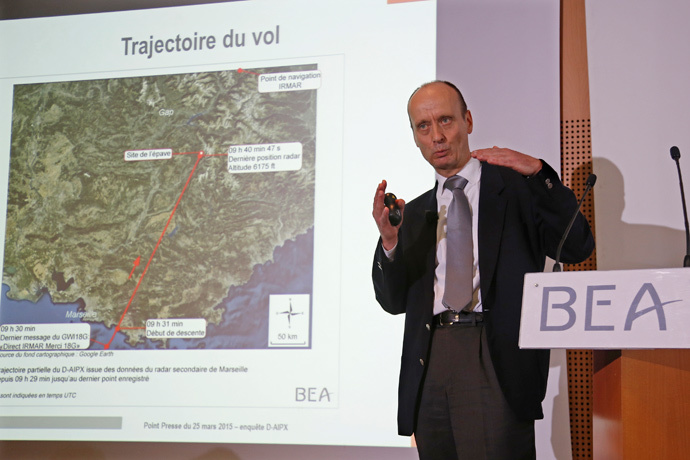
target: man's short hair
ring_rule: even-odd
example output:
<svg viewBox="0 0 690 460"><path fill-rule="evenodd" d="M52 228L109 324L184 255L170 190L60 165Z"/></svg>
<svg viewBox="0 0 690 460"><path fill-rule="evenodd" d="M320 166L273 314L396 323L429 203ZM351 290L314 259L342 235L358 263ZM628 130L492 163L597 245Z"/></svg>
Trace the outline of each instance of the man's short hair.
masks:
<svg viewBox="0 0 690 460"><path fill-rule="evenodd" d="M458 96L461 106L462 114L464 118L467 111L467 105L465 100L461 92L456 85L448 81L440 80L435 80L423 84L413 91L411 95L408 100L408 106L409 108L409 103L414 95L421 89L431 84L437 83L441 83L447 85L455 91Z"/></svg>

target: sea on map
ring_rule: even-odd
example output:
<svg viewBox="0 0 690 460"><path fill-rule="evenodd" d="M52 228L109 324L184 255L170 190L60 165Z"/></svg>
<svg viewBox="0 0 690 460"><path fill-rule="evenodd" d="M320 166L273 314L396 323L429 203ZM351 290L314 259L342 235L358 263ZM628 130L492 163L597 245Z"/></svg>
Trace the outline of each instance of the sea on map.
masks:
<svg viewBox="0 0 690 460"><path fill-rule="evenodd" d="M317 90L258 92L258 78L264 74L314 71L316 64L123 78L14 85L7 217L0 310L0 324L89 323L91 349L235 349L309 346L313 283L313 249L316 109ZM243 159L249 158L252 171L234 172L228 159L235 146L242 146ZM269 324L276 334L269 338Z"/></svg>

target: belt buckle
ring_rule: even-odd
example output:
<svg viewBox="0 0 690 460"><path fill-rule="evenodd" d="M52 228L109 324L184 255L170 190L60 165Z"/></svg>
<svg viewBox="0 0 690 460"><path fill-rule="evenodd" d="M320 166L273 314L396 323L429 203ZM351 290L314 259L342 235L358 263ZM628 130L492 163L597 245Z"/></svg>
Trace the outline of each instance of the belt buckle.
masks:
<svg viewBox="0 0 690 460"><path fill-rule="evenodd" d="M442 326L449 326L453 324L458 323L460 318L460 313L453 310L445 310L447 311L443 312L439 318L439 325ZM444 319L445 315L450 317L448 322L445 322Z"/></svg>

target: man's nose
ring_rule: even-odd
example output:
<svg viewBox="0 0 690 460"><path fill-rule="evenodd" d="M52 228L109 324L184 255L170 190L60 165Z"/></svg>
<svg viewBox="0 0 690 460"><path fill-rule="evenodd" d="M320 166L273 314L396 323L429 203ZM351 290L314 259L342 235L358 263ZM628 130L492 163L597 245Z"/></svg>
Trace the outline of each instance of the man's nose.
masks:
<svg viewBox="0 0 690 460"><path fill-rule="evenodd" d="M438 124L432 124L432 132L431 130L432 136L432 140L435 142L444 142L445 140L445 136L442 129L441 128Z"/></svg>

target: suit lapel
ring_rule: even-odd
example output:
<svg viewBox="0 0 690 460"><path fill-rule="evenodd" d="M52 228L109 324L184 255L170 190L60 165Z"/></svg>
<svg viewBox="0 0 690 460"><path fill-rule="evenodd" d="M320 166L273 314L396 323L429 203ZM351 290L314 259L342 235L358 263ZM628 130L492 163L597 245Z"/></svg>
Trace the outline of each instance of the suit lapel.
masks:
<svg viewBox="0 0 690 460"><path fill-rule="evenodd" d="M430 316L433 310L435 261L436 257L436 240L437 218L436 186L411 202L405 208L403 226L410 230L405 235L404 245L406 249L406 255L409 270L408 274L410 282L419 282L422 287L423 298L418 299L418 304L409 308L419 308L424 316Z"/></svg>
<svg viewBox="0 0 690 460"><path fill-rule="evenodd" d="M480 282L482 294L490 292L494 277L498 256L500 249L501 237L504 225L505 214L507 201L502 194L504 183L496 167L486 163L482 163L479 203L478 234Z"/></svg>
<svg viewBox="0 0 690 460"><path fill-rule="evenodd" d="M424 308L430 315L433 311L434 291L434 285L436 262L436 248L437 242L436 240L438 219L436 193L438 182L428 193L429 194L426 198L426 204L424 212L425 238L428 242L430 250L426 252L426 257L425 266L428 267L424 279L424 291L427 295L424 302Z"/></svg>

